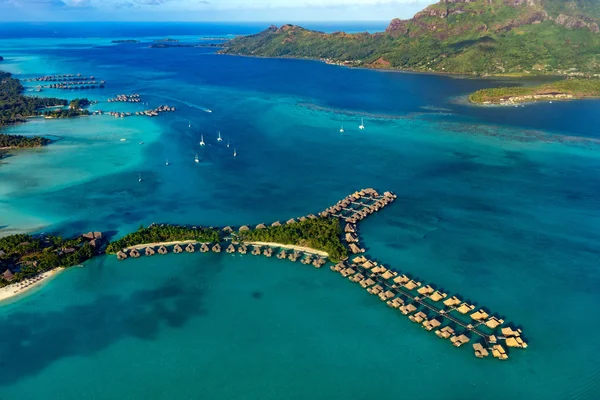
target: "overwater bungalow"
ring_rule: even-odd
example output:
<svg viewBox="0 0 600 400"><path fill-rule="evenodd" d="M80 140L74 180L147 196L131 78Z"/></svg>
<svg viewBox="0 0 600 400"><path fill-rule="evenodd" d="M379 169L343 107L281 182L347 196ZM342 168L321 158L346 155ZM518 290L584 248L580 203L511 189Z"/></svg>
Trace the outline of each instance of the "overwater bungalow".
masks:
<svg viewBox="0 0 600 400"><path fill-rule="evenodd" d="M280 227L281 225L282 224L278 221L276 221L270 225L273 227Z"/></svg>
<svg viewBox="0 0 600 400"><path fill-rule="evenodd" d="M357 256L351 261L356 264L362 264L366 262L368 260L363 256Z"/></svg>
<svg viewBox="0 0 600 400"><path fill-rule="evenodd" d="M216 253L220 253L221 251L221 247L219 243L217 243L212 247L212 251Z"/></svg>
<svg viewBox="0 0 600 400"><path fill-rule="evenodd" d="M346 268L341 271L340 272L343 277L348 277L355 274L356 272L355 270L350 267Z"/></svg>
<svg viewBox="0 0 600 400"><path fill-rule="evenodd" d="M325 211L322 212L318 214L323 218L325 218L329 217L329 213Z"/></svg>
<svg viewBox="0 0 600 400"><path fill-rule="evenodd" d="M261 253L261 246L259 245L254 245L251 254L254 255L260 255Z"/></svg>
<svg viewBox="0 0 600 400"><path fill-rule="evenodd" d="M398 308L404 304L404 300L402 298L398 297L396 297L391 300L387 301L387 305L390 307L398 309L396 308Z"/></svg>
<svg viewBox="0 0 600 400"><path fill-rule="evenodd" d="M380 300L385 301L387 301L392 298L396 295L395 293L389 290L387 290L387 291L379 293L378 297L379 295Z"/></svg>
<svg viewBox="0 0 600 400"><path fill-rule="evenodd" d="M436 330L435 333L438 337L445 339L447 339L451 337L454 333L454 331L451 327L447 326L439 330Z"/></svg>
<svg viewBox="0 0 600 400"><path fill-rule="evenodd" d="M227 247L226 252L230 254L235 253L236 250L234 244L232 243Z"/></svg>
<svg viewBox="0 0 600 400"><path fill-rule="evenodd" d="M504 320L496 318L496 317L493 316L489 318L485 323L486 326L491 329L495 329L503 323L504 323Z"/></svg>
<svg viewBox="0 0 600 400"><path fill-rule="evenodd" d="M364 257L361 258L365 260L362 264L362 267L368 270L369 269L373 268L375 265L372 261L368 260Z"/></svg>
<svg viewBox="0 0 600 400"><path fill-rule="evenodd" d="M184 252L183 251L180 245L178 244L176 244L173 249L173 252L177 254L180 253Z"/></svg>
<svg viewBox="0 0 600 400"><path fill-rule="evenodd" d="M447 294L439 291L435 291L432 295L429 296L429 299L435 302L437 302L447 297Z"/></svg>
<svg viewBox="0 0 600 400"><path fill-rule="evenodd" d="M358 242L358 239L354 235L350 233L346 233L345 238L346 242L350 243L354 243Z"/></svg>
<svg viewBox="0 0 600 400"><path fill-rule="evenodd" d="M474 343L473 346L474 352L476 357L479 358L483 358L488 356L489 354L489 352L479 343Z"/></svg>
<svg viewBox="0 0 600 400"><path fill-rule="evenodd" d="M245 231L249 231L251 229L246 225L244 225L240 227L239 230L241 232Z"/></svg>
<svg viewBox="0 0 600 400"><path fill-rule="evenodd" d="M287 257L286 251L285 250L281 250L277 255L277 258L280 259L286 259Z"/></svg>
<svg viewBox="0 0 600 400"><path fill-rule="evenodd" d="M419 312L409 316L409 320L416 323L422 323L427 317L427 316L423 311L419 311Z"/></svg>
<svg viewBox="0 0 600 400"><path fill-rule="evenodd" d="M375 285L376 283L373 279L369 278L368 278L365 280L360 281L360 284L362 288L368 288L371 286Z"/></svg>
<svg viewBox="0 0 600 400"><path fill-rule="evenodd" d="M390 270L387 270L381 274L381 278L388 280L397 275L398 275L398 273L394 271Z"/></svg>
<svg viewBox="0 0 600 400"><path fill-rule="evenodd" d="M382 286L378 284L367 289L367 292L373 295L377 295L384 290Z"/></svg>
<svg viewBox="0 0 600 400"><path fill-rule="evenodd" d="M303 222L307 221L307 218L304 216L303 216L299 218L298 221Z"/></svg>
<svg viewBox="0 0 600 400"><path fill-rule="evenodd" d="M492 347L492 355L496 358L501 359L499 360L504 360L508 359L508 355L506 353L504 349L501 345L497 344Z"/></svg>
<svg viewBox="0 0 600 400"><path fill-rule="evenodd" d="M465 314L473 310L476 307L473 305L469 305L468 303L464 302L457 308L456 309L457 311L462 314Z"/></svg>
<svg viewBox="0 0 600 400"><path fill-rule="evenodd" d="M204 253L209 251L209 248L207 244L205 243L203 243L200 248L200 251Z"/></svg>
<svg viewBox="0 0 600 400"><path fill-rule="evenodd" d="M299 254L297 251L293 251L293 252L289 254L288 259L293 262L296 262L300 255Z"/></svg>
<svg viewBox="0 0 600 400"><path fill-rule="evenodd" d="M345 227L345 232L348 233L355 233L355 229L352 224L348 223L347 223Z"/></svg>
<svg viewBox="0 0 600 400"><path fill-rule="evenodd" d="M270 258L273 254L273 250L272 248L267 246L263 252L263 255Z"/></svg>
<svg viewBox="0 0 600 400"><path fill-rule="evenodd" d="M320 257L316 257L312 264L313 264L313 266L317 268L321 268L326 262L326 261L324 258Z"/></svg>
<svg viewBox="0 0 600 400"><path fill-rule="evenodd" d="M516 336L520 336L521 332L521 330L520 329L514 330L512 330L512 328L508 326L501 329L502 335L506 337Z"/></svg>
<svg viewBox="0 0 600 400"><path fill-rule="evenodd" d="M310 264L312 262L312 258L310 254L307 254L301 261L301 263L307 265L305 264Z"/></svg>
<svg viewBox="0 0 600 400"><path fill-rule="evenodd" d="M428 331L430 331L440 326L442 324L441 323L438 319L434 318L432 319L427 321L427 320L423 322L422 327Z"/></svg>
<svg viewBox="0 0 600 400"><path fill-rule="evenodd" d="M121 251L117 252L117 259L119 260L123 260L127 258L128 258L128 256L125 252Z"/></svg>
<svg viewBox="0 0 600 400"><path fill-rule="evenodd" d="M360 274L362 273L358 273L351 276L349 276L349 280L353 282L357 283L365 279L364 275Z"/></svg>
<svg viewBox="0 0 600 400"><path fill-rule="evenodd" d="M234 229L232 227L228 226L225 227L221 230L226 233L232 233Z"/></svg>
<svg viewBox="0 0 600 400"><path fill-rule="evenodd" d="M471 318L476 321L481 321L486 319L490 316L482 309L480 309L480 310L470 315Z"/></svg>
<svg viewBox="0 0 600 400"><path fill-rule="evenodd" d="M413 281L415 280L411 280L403 286L409 290L413 290L422 285L421 284L420 282Z"/></svg>
<svg viewBox="0 0 600 400"><path fill-rule="evenodd" d="M145 255L147 256L151 256L155 254L155 250L151 247L146 247L145 251Z"/></svg>
<svg viewBox="0 0 600 400"><path fill-rule="evenodd" d="M286 222L287 225L295 224L296 223L295 219L291 218L293 219L291 219L287 221Z"/></svg>
<svg viewBox="0 0 600 400"><path fill-rule="evenodd" d="M195 252L195 248L194 244L190 243L189 242L185 249L187 251L185 252L191 253Z"/></svg>
<svg viewBox="0 0 600 400"><path fill-rule="evenodd" d="M356 244L352 243L348 245L350 249L353 254L357 254L362 252L361 248L359 248Z"/></svg>
<svg viewBox="0 0 600 400"><path fill-rule="evenodd" d="M417 310L417 307L412 303L410 303L399 307L399 309L403 315L407 315Z"/></svg>
<svg viewBox="0 0 600 400"><path fill-rule="evenodd" d="M402 276L398 276L393 279L393 282L400 285L403 285L409 282L410 278L405 275L400 275Z"/></svg>
<svg viewBox="0 0 600 400"><path fill-rule="evenodd" d="M458 306L461 302L461 300L455 296L453 296L450 298L445 300L443 303L445 306L452 307Z"/></svg>
<svg viewBox="0 0 600 400"><path fill-rule="evenodd" d="M459 336L452 336L450 339L452 343L455 347L459 347L469 342L471 340L466 335L462 334Z"/></svg>
<svg viewBox="0 0 600 400"><path fill-rule="evenodd" d="M426 285L426 286L419 288L417 291L419 294L424 296L427 295L431 294L435 291L434 290L430 285Z"/></svg>
<svg viewBox="0 0 600 400"><path fill-rule="evenodd" d="M140 254L138 250L134 248L134 249L131 250L129 255L134 258L136 258L140 257Z"/></svg>
<svg viewBox="0 0 600 400"><path fill-rule="evenodd" d="M267 226L263 223L261 223L257 225L255 229L265 229L266 227Z"/></svg>
<svg viewBox="0 0 600 400"><path fill-rule="evenodd" d="M168 252L167 248L163 245L161 245L158 250L158 253L162 255L167 254Z"/></svg>

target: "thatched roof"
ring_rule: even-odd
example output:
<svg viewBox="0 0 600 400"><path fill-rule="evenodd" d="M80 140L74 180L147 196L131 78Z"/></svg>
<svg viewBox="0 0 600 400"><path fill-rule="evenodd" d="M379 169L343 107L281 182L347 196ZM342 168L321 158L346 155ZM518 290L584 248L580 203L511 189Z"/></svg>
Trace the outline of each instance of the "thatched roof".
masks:
<svg viewBox="0 0 600 400"><path fill-rule="evenodd" d="M303 222L307 220L308 219L304 216L300 217L298 220L301 222Z"/></svg>
<svg viewBox="0 0 600 400"><path fill-rule="evenodd" d="M3 279L7 281L11 281L14 277L14 274L8 269L6 269L2 275Z"/></svg>
<svg viewBox="0 0 600 400"><path fill-rule="evenodd" d="M229 226L227 226L223 228L222 231L225 232L229 233L233 232L233 228Z"/></svg>
<svg viewBox="0 0 600 400"><path fill-rule="evenodd" d="M212 251L216 252L220 252L221 250L221 248L218 242L217 244L216 244L212 247Z"/></svg>
<svg viewBox="0 0 600 400"><path fill-rule="evenodd" d="M281 223L278 221L276 221L270 225L273 227L277 227L281 226Z"/></svg>
<svg viewBox="0 0 600 400"><path fill-rule="evenodd" d="M313 214L309 214L307 217L310 219L318 219L316 218L318 217Z"/></svg>
<svg viewBox="0 0 600 400"><path fill-rule="evenodd" d="M296 223L295 219L291 218L293 219L291 219L287 221L286 220L286 224L290 225Z"/></svg>
<svg viewBox="0 0 600 400"><path fill-rule="evenodd" d="M257 225L256 228L257 229L265 229L266 227L266 225L262 223L261 223Z"/></svg>
<svg viewBox="0 0 600 400"><path fill-rule="evenodd" d="M241 226L239 230L240 231L248 231L251 229L248 226L244 225L245 226Z"/></svg>

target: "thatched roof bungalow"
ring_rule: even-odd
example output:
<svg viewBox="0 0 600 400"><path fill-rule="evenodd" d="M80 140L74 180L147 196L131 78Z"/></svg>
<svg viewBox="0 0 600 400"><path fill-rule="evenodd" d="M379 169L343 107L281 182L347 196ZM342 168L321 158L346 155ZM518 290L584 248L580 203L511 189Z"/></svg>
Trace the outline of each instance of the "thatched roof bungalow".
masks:
<svg viewBox="0 0 600 400"><path fill-rule="evenodd" d="M280 227L281 225L282 224L278 221L276 221L270 225L273 227Z"/></svg>
<svg viewBox="0 0 600 400"><path fill-rule="evenodd" d="M151 256L155 254L155 250L151 247L146 247L145 251L145 255L147 256Z"/></svg>
<svg viewBox="0 0 600 400"><path fill-rule="evenodd" d="M167 254L168 252L167 248L163 245L161 245L158 250L158 253L162 255Z"/></svg>
<svg viewBox="0 0 600 400"><path fill-rule="evenodd" d="M251 229L246 225L244 225L240 227L239 230L241 232L245 231L249 231Z"/></svg>
<svg viewBox="0 0 600 400"><path fill-rule="evenodd" d="M14 274L8 269L7 269L3 272L2 277L3 279L10 282L11 281L14 279Z"/></svg>
<svg viewBox="0 0 600 400"><path fill-rule="evenodd" d="M266 247L264 251L263 250L263 255L267 257L271 257L273 253L273 249L270 247Z"/></svg>
<svg viewBox="0 0 600 400"><path fill-rule="evenodd" d="M232 242L228 247L227 246L226 252L230 254L235 252L236 251L235 247Z"/></svg>
<svg viewBox="0 0 600 400"><path fill-rule="evenodd" d="M134 248L134 249L131 250L129 255L134 258L136 258L140 257L140 254L138 250Z"/></svg>
<svg viewBox="0 0 600 400"><path fill-rule="evenodd" d="M254 255L260 255L261 253L261 246L257 245L254 245L251 254Z"/></svg>
<svg viewBox="0 0 600 400"><path fill-rule="evenodd" d="M205 243L203 243L200 248L200 251L204 253L209 251L209 248L207 244Z"/></svg>
<svg viewBox="0 0 600 400"><path fill-rule="evenodd" d="M257 225L256 228L257 229L265 229L266 227L267 226L263 223L261 223Z"/></svg>
<svg viewBox="0 0 600 400"><path fill-rule="evenodd" d="M238 249L238 252L241 254L246 254L247 252L247 246L243 244L241 244Z"/></svg>
<svg viewBox="0 0 600 400"><path fill-rule="evenodd" d="M195 252L195 248L194 244L190 243L186 246L186 249L185 247L186 252L191 253Z"/></svg>
<svg viewBox="0 0 600 400"><path fill-rule="evenodd" d="M291 218L290 220L286 221L286 224L289 225L294 224L296 223L295 219Z"/></svg>
<svg viewBox="0 0 600 400"><path fill-rule="evenodd" d="M128 258L128 256L125 252L121 251L117 252L117 259L119 260L123 260L127 258Z"/></svg>
<svg viewBox="0 0 600 400"><path fill-rule="evenodd" d="M317 219L317 216L313 214L309 214L307 217L309 218L307 219Z"/></svg>
<svg viewBox="0 0 600 400"><path fill-rule="evenodd" d="M219 243L217 243L212 247L212 251L216 253L220 253L221 251L221 247Z"/></svg>
<svg viewBox="0 0 600 400"><path fill-rule="evenodd" d="M281 250L277 255L278 260L279 259L283 259L287 258L287 255L285 250Z"/></svg>
<svg viewBox="0 0 600 400"><path fill-rule="evenodd" d="M173 252L179 254L177 253L182 253L183 251L183 250L179 244L176 244L173 249Z"/></svg>

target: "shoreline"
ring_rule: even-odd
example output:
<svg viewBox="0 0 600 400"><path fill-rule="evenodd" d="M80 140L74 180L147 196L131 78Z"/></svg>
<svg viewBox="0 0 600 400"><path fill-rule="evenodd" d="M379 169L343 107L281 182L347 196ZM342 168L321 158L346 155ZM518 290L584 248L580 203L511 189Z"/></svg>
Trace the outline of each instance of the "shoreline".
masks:
<svg viewBox="0 0 600 400"><path fill-rule="evenodd" d="M303 246L283 244L279 243L271 242L244 242L245 244L250 245L258 245L263 246L278 247L290 249L318 255L325 257L329 257L328 252L318 250Z"/></svg>
<svg viewBox="0 0 600 400"><path fill-rule="evenodd" d="M58 267L49 271L44 272L35 276L34 278L30 278L26 280L19 283L10 284L4 287L0 288L0 305L2 305L5 301L29 292L34 288L40 287L44 283L48 281L52 278L56 276L61 272L66 269L62 267ZM29 281L29 285L25 285Z"/></svg>

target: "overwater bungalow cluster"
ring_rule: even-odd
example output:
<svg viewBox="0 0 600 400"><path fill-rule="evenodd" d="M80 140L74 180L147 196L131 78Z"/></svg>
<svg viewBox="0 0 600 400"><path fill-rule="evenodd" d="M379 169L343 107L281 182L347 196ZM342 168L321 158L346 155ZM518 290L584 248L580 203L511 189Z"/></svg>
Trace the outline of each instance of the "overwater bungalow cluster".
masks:
<svg viewBox="0 0 600 400"><path fill-rule="evenodd" d="M107 102L126 102L137 103L141 102L141 99L139 94L133 94L129 95L125 94L120 94L115 97L107 100Z"/></svg>
<svg viewBox="0 0 600 400"><path fill-rule="evenodd" d="M94 81L74 81L61 83L57 83L46 85L38 85L37 88L40 89L46 88L47 89L73 90L84 90L91 89L104 88L106 81L103 80L99 81L92 80Z"/></svg>
<svg viewBox="0 0 600 400"><path fill-rule="evenodd" d="M80 81L78 82L87 81L93 81L97 79L93 76L86 77L81 74L61 74L59 75L51 75L32 78L24 79L25 82L59 82Z"/></svg>
<svg viewBox="0 0 600 400"><path fill-rule="evenodd" d="M153 109L141 111L131 112L124 112L112 111L104 112L100 111L96 114L100 115L105 114L112 116L116 118L123 118L133 116L144 116L153 117L157 116L161 113L168 112L173 112L177 109L173 106L171 107L162 105Z"/></svg>
<svg viewBox="0 0 600 400"><path fill-rule="evenodd" d="M451 296L430 284L424 284L419 281L362 256L357 256L350 262L341 262L336 265L331 266L331 270L339 273L351 281L358 284L370 294L377 296L390 307L397 310L411 321L420 325L427 331L433 331L440 339L449 340L456 348L473 341L474 355L479 358L487 357L490 353L496 358L503 360L509 359L505 348L526 348L527 344L521 337L523 331L506 326L502 327L504 320L497 316L491 315L482 308L475 311L476 307L455 295Z"/></svg>

